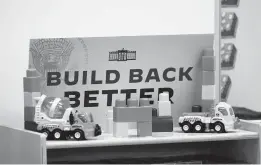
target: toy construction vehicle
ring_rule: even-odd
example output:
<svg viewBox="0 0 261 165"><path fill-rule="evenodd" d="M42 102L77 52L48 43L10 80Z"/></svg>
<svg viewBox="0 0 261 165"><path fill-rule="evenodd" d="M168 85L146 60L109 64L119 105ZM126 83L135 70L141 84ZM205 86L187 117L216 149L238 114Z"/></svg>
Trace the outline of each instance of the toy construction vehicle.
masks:
<svg viewBox="0 0 261 165"><path fill-rule="evenodd" d="M64 98L64 99L52 97L48 97L43 95L37 99L38 101L35 108L35 114L34 121L38 124L37 129L39 132L44 133L47 137L47 139L62 140L73 138L77 140L84 140L92 137L101 135L101 127L97 124L94 123L93 119L92 114L88 113L83 113L71 108L69 103L69 99Z"/></svg>
<svg viewBox="0 0 261 165"><path fill-rule="evenodd" d="M191 132L195 132L199 133L201 132L205 132L208 127L209 130L213 130L218 133L223 133L234 129L234 127L235 123L239 121L235 116L232 106L224 102L220 102L214 107L212 115L211 113L184 113L183 116L179 117L179 124L182 129L183 132L187 133Z"/></svg>

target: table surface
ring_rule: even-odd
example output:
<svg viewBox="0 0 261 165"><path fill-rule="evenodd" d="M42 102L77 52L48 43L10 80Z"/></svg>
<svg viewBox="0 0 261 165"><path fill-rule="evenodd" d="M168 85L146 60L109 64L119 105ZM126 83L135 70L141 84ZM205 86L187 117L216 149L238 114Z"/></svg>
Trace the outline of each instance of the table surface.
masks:
<svg viewBox="0 0 261 165"><path fill-rule="evenodd" d="M129 137L123 138L116 138L109 134L104 133L97 137L88 140L82 141L69 140L65 141L47 141L46 145L47 149L52 149L73 148L92 147L113 146L134 145L151 144L155 144L178 143L198 142L213 141L218 141L235 140L254 139L258 139L258 133L254 132L246 131L238 129L227 133L222 133L220 134L211 132L201 133L183 133L179 128L175 128L173 132L153 133L151 137L137 137L135 134L136 130L129 130Z"/></svg>

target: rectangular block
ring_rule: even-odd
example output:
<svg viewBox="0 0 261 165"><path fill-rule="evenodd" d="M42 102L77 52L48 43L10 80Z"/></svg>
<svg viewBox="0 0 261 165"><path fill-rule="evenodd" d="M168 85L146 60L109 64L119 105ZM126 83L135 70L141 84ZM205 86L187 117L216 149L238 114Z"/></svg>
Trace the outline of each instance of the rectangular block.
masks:
<svg viewBox="0 0 261 165"><path fill-rule="evenodd" d="M38 77L31 77L27 78L29 77L25 77L23 78L24 92L40 92L41 90L41 79Z"/></svg>
<svg viewBox="0 0 261 165"><path fill-rule="evenodd" d="M202 86L202 100L214 100L215 98L215 85L204 85L206 86Z"/></svg>
<svg viewBox="0 0 261 165"><path fill-rule="evenodd" d="M152 107L113 107L113 121L116 122L130 122L147 121L152 121Z"/></svg>
<svg viewBox="0 0 261 165"><path fill-rule="evenodd" d="M202 77L203 81L202 79L202 85L215 85L215 72L213 71L203 71L202 73Z"/></svg>
<svg viewBox="0 0 261 165"><path fill-rule="evenodd" d="M128 124L128 128L131 129L137 129L137 122L129 122Z"/></svg>
<svg viewBox="0 0 261 165"><path fill-rule="evenodd" d="M33 98L37 97L40 97L41 95L41 93L39 92L24 92L24 106L27 107L35 107L37 103L37 101Z"/></svg>
<svg viewBox="0 0 261 165"><path fill-rule="evenodd" d="M152 108L152 115L153 117L157 117L158 115L158 110L156 108Z"/></svg>
<svg viewBox="0 0 261 165"><path fill-rule="evenodd" d="M202 56L202 71L215 71L215 56Z"/></svg>
<svg viewBox="0 0 261 165"><path fill-rule="evenodd" d="M159 117L153 117L152 120L152 132L173 132L173 120L172 116L161 116Z"/></svg>
<svg viewBox="0 0 261 165"><path fill-rule="evenodd" d="M138 122L137 125L137 136L139 137L152 136L152 122Z"/></svg>
<svg viewBox="0 0 261 165"><path fill-rule="evenodd" d="M203 50L203 56L214 56L214 52L213 48L207 48Z"/></svg>
<svg viewBox="0 0 261 165"><path fill-rule="evenodd" d="M171 105L170 101L159 101L158 104L158 116L171 116Z"/></svg>
<svg viewBox="0 0 261 165"><path fill-rule="evenodd" d="M211 107L214 106L215 101L213 100L202 100L202 106L201 104L202 108L202 112L211 112Z"/></svg>
<svg viewBox="0 0 261 165"><path fill-rule="evenodd" d="M24 107L24 120L27 121L34 121L35 107Z"/></svg>
<svg viewBox="0 0 261 165"><path fill-rule="evenodd" d="M128 137L128 123L126 122L113 122L113 136L116 137Z"/></svg>
<svg viewBox="0 0 261 165"><path fill-rule="evenodd" d="M39 77L39 75L37 71L35 70L37 69L27 69L26 72L26 77Z"/></svg>
<svg viewBox="0 0 261 165"><path fill-rule="evenodd" d="M110 118L106 119L106 131L105 129L106 133L113 134L113 118Z"/></svg>

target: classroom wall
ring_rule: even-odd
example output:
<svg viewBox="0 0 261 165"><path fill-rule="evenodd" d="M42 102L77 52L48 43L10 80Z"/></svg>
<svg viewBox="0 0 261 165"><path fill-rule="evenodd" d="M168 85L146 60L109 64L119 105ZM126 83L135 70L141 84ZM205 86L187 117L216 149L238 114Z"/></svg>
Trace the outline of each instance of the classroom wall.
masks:
<svg viewBox="0 0 261 165"><path fill-rule="evenodd" d="M140 35L175 34L205 34L214 33L214 0L167 0L163 1L155 0L131 0L127 1L115 0L98 0L94 1L88 0L22 0L0 0L0 25L1 63L0 68L1 78L1 84L0 89L2 93L0 101L0 124L3 124L14 127L23 128L23 83L22 79L28 66L29 42L30 38L67 37L115 36Z"/></svg>
<svg viewBox="0 0 261 165"><path fill-rule="evenodd" d="M226 71L221 72L230 76L232 83L228 97L227 102L234 106L245 107L257 111L261 112L261 103L260 105L261 96L260 91L261 93L261 77L259 72L261 71L260 63L261 59L261 46L260 42L261 36L261 23L258 17L261 15L260 5L261 7L261 1L257 0L239 0L239 7L224 8L221 10L231 12L235 12L238 18L238 23L235 38L227 39L222 40L223 43L229 42L234 43L237 49L237 53L236 58L235 65L234 69Z"/></svg>

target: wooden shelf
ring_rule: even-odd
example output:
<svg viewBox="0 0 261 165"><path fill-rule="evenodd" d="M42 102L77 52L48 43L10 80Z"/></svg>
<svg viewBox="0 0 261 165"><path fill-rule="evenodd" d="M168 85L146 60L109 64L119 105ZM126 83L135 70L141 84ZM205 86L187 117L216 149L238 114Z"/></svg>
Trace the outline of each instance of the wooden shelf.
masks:
<svg viewBox="0 0 261 165"><path fill-rule="evenodd" d="M198 142L215 141L237 140L252 139L258 139L258 132L252 132L241 130L236 130L232 132L224 133L220 134L216 133L183 133L179 128L175 128L175 132L169 133L153 133L153 137L136 137L132 130L130 133L130 137L126 138L116 138L109 134L104 134L98 137L89 140L83 141L47 141L46 145L47 149L54 149L71 148L92 147L113 146L133 145L154 144L178 143Z"/></svg>

